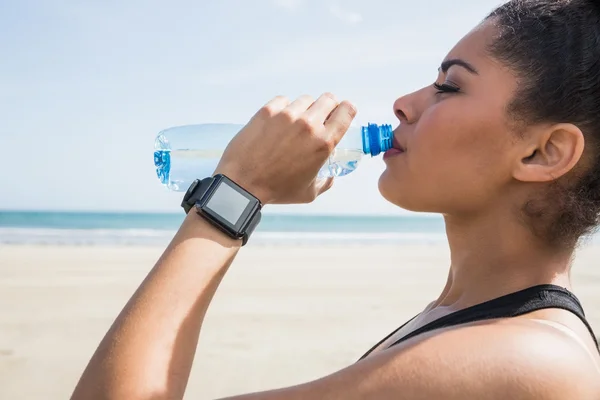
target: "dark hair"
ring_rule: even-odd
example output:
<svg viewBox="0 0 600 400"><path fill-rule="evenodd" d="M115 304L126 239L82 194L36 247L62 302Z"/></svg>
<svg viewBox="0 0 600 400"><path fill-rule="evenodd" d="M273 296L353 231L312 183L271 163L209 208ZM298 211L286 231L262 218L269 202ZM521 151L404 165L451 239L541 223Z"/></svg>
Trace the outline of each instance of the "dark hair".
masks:
<svg viewBox="0 0 600 400"><path fill-rule="evenodd" d="M551 246L575 246L581 237L592 232L599 222L600 204L600 0L512 0L493 11L485 20L492 20L498 32L489 48L491 55L512 70L517 76L519 88L508 108L508 113L515 122L528 124L544 122L573 123L583 131L586 140L585 157L576 169L583 173L569 174L553 183L538 196L529 200L522 208L522 213L533 232Z"/></svg>

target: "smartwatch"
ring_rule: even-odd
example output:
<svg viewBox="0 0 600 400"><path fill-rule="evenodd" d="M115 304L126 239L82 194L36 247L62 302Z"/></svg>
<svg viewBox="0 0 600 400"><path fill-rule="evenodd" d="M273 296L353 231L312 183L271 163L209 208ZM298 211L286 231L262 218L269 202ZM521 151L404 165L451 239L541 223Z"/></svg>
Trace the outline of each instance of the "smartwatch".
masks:
<svg viewBox="0 0 600 400"><path fill-rule="evenodd" d="M246 244L250 236L260 221L262 204L257 198L224 175L219 174L202 180L197 179L191 184L183 198L181 205L187 215L193 207L197 213L214 226L232 238L242 240L242 245Z"/></svg>

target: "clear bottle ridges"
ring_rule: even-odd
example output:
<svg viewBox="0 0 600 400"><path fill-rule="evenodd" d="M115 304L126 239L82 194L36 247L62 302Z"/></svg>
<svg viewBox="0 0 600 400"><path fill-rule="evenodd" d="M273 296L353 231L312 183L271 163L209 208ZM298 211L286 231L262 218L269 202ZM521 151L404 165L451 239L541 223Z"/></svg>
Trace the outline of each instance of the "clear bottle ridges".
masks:
<svg viewBox="0 0 600 400"><path fill-rule="evenodd" d="M203 124L179 126L163 130L156 136L154 147L154 164L159 181L169 189L175 191L186 191L191 183L198 178L203 178L212 175L224 150L233 137L242 129L245 125L217 123L219 124ZM379 125L370 123L366 126L353 127L349 129L327 161L319 171L318 176L322 178L329 177L342 177L356 170L363 155L376 156L390 149L393 141L392 125Z"/></svg>

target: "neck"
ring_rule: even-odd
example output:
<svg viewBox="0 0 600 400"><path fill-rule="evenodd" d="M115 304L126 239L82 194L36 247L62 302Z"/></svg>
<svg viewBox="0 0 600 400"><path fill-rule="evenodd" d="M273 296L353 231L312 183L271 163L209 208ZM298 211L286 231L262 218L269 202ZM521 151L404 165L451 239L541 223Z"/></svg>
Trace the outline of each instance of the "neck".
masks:
<svg viewBox="0 0 600 400"><path fill-rule="evenodd" d="M451 265L446 287L433 307L448 307L460 309L533 286L543 284L554 284L570 289L570 267L574 249L560 250L550 249L535 238L528 228L519 223L508 212L474 218L460 218L445 216L447 234L451 257Z"/></svg>

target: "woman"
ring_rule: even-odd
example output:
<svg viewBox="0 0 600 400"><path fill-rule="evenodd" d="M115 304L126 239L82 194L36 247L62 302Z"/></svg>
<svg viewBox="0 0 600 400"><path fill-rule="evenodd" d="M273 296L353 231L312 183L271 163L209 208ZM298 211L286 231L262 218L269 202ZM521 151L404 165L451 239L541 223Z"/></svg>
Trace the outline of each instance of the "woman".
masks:
<svg viewBox="0 0 600 400"><path fill-rule="evenodd" d="M588 0L514 0L498 8L454 47L444 60L434 84L397 100L393 109L401 123L394 134L394 149L385 154L386 169L380 179L380 191L387 200L407 210L443 213L452 254L446 289L423 312L380 343L357 363L322 379L289 388L239 396L230 399L519 399L600 399L600 359L593 334L574 295L570 293L569 269L577 241L597 224L600 207L600 2ZM178 399L183 397L203 318L221 280L242 244L223 233L196 212L190 212L174 239L112 326L89 363L73 395L73 399ZM309 202L331 187L333 181L315 181L316 174L355 116L355 107L326 93L315 101L305 95L290 103L279 96L264 106L230 144L216 170L261 200L262 204Z"/></svg>

